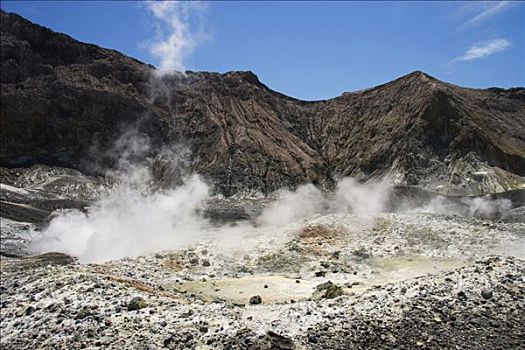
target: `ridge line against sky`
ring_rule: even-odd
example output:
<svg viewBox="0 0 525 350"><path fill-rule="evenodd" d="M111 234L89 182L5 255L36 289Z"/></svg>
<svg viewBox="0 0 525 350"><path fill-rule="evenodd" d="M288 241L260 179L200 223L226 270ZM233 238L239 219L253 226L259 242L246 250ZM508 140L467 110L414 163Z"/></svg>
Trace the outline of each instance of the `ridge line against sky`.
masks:
<svg viewBox="0 0 525 350"><path fill-rule="evenodd" d="M461 86L480 88L495 86L506 88L525 85L525 3L509 1L477 2L200 2L92 2L1 1L2 9L17 13L36 23L67 34L79 40L115 49L164 70L184 70L211 71L252 70L269 88L300 99L315 100L335 97L346 91L357 91L384 83L416 70L421 70L438 78Z"/></svg>

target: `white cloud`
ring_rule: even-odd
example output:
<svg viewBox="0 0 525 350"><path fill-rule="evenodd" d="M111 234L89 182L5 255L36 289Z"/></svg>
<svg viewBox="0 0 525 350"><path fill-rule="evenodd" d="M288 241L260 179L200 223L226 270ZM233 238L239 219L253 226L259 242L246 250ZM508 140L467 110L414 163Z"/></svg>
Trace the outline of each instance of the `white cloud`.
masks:
<svg viewBox="0 0 525 350"><path fill-rule="evenodd" d="M202 12L206 7L206 3L189 1L154 1L146 3L146 8L152 15L157 32L157 36L154 42L146 45L152 55L158 59L158 69L163 73L176 70L181 71L185 70L185 61L190 56L201 41L203 37L195 27L197 26Z"/></svg>
<svg viewBox="0 0 525 350"><path fill-rule="evenodd" d="M498 2L472 2L466 5L470 7L475 6L478 13L473 17L463 23L461 27L469 27L474 26L506 10L515 5L515 3L511 1L500 1Z"/></svg>
<svg viewBox="0 0 525 350"><path fill-rule="evenodd" d="M468 49L464 54L454 59L452 62L461 61L470 61L478 59L489 56L496 53L503 51L508 48L511 44L508 40L504 39L495 39L487 41L481 43L475 44Z"/></svg>

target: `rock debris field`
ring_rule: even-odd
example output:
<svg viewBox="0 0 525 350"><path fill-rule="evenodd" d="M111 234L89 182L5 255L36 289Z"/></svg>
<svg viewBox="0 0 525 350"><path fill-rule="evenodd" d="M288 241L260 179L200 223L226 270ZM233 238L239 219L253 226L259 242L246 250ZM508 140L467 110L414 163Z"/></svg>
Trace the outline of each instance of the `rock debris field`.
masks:
<svg viewBox="0 0 525 350"><path fill-rule="evenodd" d="M525 347L525 263L523 259L525 224L425 214L383 214L365 225L348 213L316 216L273 229L253 227L245 232L246 248L213 241L204 241L176 250L94 264L82 264L64 254L50 253L33 256L1 256L1 349L79 349L83 348L134 349L517 349ZM13 223L2 219L2 228Z"/></svg>

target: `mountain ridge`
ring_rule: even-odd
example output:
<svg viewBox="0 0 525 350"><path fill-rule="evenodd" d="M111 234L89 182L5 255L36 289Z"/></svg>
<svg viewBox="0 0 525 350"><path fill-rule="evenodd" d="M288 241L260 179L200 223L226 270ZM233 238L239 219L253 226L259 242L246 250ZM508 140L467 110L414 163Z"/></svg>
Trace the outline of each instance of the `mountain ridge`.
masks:
<svg viewBox="0 0 525 350"><path fill-rule="evenodd" d="M287 96L268 87L251 71L236 71L221 73L191 71L158 77L153 67L115 51L84 43L2 11L2 120L2 148L0 163L5 166L29 165L39 163L77 168L84 171L93 171L93 164L112 167L118 154L106 154L123 130L132 126L151 140L153 154L166 145L181 142L187 145L193 155L189 171L200 173L216 186L217 191L229 195L248 190L267 192L310 182L329 189L337 176L351 176L364 180L388 176L397 184L407 184L447 193L476 194L503 191L523 186L525 173L525 99L525 89L470 89L443 82L421 71L415 71L392 81L369 89L345 93L327 100L306 101ZM176 175L164 161L162 175L168 179Z"/></svg>

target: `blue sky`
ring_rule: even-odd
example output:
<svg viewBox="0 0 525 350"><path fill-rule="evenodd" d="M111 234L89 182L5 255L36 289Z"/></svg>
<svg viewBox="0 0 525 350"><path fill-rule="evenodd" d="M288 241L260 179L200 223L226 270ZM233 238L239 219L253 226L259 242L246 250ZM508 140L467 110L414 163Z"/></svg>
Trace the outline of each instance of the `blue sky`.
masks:
<svg viewBox="0 0 525 350"><path fill-rule="evenodd" d="M17 13L35 22L70 35L78 40L116 49L126 54L165 69L182 69L211 71L252 70L270 88L298 98L310 100L334 97L345 91L356 91L386 82L415 70L421 70L442 80L469 87L508 87L525 86L525 2L259 2L157 3L89 1L78 2L2 1L2 9Z"/></svg>

